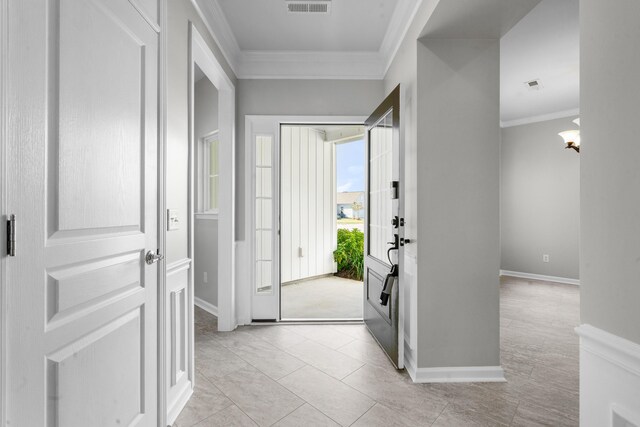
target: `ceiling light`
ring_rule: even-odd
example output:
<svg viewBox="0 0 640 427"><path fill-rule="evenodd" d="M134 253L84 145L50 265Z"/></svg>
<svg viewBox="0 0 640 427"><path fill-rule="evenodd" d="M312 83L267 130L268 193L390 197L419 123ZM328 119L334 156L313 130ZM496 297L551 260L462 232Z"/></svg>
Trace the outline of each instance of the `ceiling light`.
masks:
<svg viewBox="0 0 640 427"><path fill-rule="evenodd" d="M581 139L579 130L568 130L559 133L558 135L562 137L565 144L566 144L566 148L570 148L574 149L578 154L580 151L580 147ZM578 118L572 122L579 126L580 124L580 119Z"/></svg>

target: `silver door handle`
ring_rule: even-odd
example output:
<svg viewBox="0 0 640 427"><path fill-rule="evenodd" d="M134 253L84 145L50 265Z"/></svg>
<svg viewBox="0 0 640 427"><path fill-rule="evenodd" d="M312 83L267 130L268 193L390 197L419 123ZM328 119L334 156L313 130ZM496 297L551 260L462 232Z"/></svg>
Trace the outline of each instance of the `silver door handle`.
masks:
<svg viewBox="0 0 640 427"><path fill-rule="evenodd" d="M159 254L159 248L155 253L151 251L148 251L145 257L145 260L148 265L151 265L155 263L160 260L164 259L164 255Z"/></svg>

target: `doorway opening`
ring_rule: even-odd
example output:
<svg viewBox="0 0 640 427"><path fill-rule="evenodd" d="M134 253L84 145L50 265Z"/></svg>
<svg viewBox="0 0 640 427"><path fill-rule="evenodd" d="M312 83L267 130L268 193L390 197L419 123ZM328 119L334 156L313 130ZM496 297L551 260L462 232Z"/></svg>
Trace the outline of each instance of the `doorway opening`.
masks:
<svg viewBox="0 0 640 427"><path fill-rule="evenodd" d="M286 321L363 320L364 217L365 189L365 130L363 125L283 125L280 129L280 318Z"/></svg>
<svg viewBox="0 0 640 427"><path fill-rule="evenodd" d="M218 90L197 64L194 62L194 104L193 130L196 179L195 183L196 201L195 206L193 262L194 270L194 299L195 305L215 316L217 324L218 308L218 225L219 203L218 199L219 177L219 157ZM196 325L198 319L196 310Z"/></svg>

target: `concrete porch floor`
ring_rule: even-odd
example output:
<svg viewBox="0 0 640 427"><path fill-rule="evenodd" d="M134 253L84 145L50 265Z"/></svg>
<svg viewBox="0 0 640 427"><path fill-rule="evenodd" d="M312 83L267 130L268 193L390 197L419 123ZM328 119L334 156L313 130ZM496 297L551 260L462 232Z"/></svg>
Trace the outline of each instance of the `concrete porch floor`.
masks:
<svg viewBox="0 0 640 427"><path fill-rule="evenodd" d="M281 319L363 319L363 282L351 280L333 276L289 284L281 286Z"/></svg>

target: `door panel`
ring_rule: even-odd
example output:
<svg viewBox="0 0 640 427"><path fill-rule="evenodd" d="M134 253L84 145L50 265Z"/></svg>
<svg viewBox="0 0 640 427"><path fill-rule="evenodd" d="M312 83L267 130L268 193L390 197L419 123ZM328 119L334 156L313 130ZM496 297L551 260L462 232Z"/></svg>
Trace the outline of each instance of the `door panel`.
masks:
<svg viewBox="0 0 640 427"><path fill-rule="evenodd" d="M63 396L59 403L50 402L50 409L47 415L47 426L102 425L116 424L131 425L144 411L144 403L141 398L143 390L140 373L144 351L142 347L143 340L142 313L139 307L86 336L47 356L47 396ZM121 351L124 347L128 351Z"/></svg>
<svg viewBox="0 0 640 427"><path fill-rule="evenodd" d="M12 114L8 121L8 209L17 216L17 256L7 260L7 297L10 307L8 321L7 418L11 425L82 426L157 425L157 288L158 264L146 265L145 252L157 249L158 73L158 34L127 0L21 0L10 11L8 94Z"/></svg>
<svg viewBox="0 0 640 427"><path fill-rule="evenodd" d="M93 234L107 232L116 227L127 227L138 230L142 224L140 213L143 206L141 202L143 155L145 126L145 61L145 44L131 29L129 24L92 1L60 0L59 49L56 53L59 68L57 94L50 102L57 105L58 137L49 139L50 173L58 175L58 206L48 206L58 211L57 231L82 231ZM87 162L87 158L100 161Z"/></svg>
<svg viewBox="0 0 640 427"><path fill-rule="evenodd" d="M401 142L399 130L400 118L400 90L399 85L366 121L367 129L367 182L365 212L366 233L365 242L364 322L394 365L399 368L403 368L402 335L399 331L399 293L402 270L401 264L403 247L399 245L393 250L389 250L396 234L398 242L402 235L402 226L399 221L397 229L391 224L394 216L400 217L402 208L402 191L394 191L391 184L394 180L401 187L400 158ZM392 264L398 264L399 273L395 280L387 303L383 304L380 299L386 277L390 272Z"/></svg>

